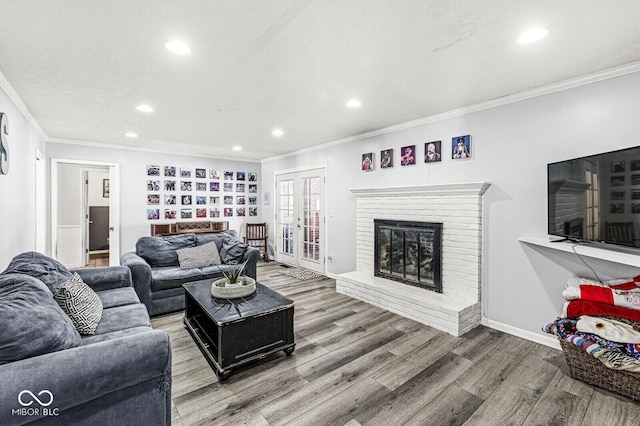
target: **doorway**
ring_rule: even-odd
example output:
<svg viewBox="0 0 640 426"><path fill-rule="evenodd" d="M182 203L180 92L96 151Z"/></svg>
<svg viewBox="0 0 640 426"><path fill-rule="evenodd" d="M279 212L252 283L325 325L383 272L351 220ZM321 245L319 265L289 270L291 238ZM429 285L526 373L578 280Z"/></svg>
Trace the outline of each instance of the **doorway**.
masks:
<svg viewBox="0 0 640 426"><path fill-rule="evenodd" d="M69 268L83 267L89 264L90 248L98 252L91 254L108 257L108 261L103 258L101 265L118 265L120 253L119 240L119 165L114 163L105 163L77 160L56 159L52 158L51 166L51 255ZM91 247L91 222L96 220L92 207L99 207L97 214L102 225L97 241L92 241L97 246ZM100 245L99 249L93 249Z"/></svg>
<svg viewBox="0 0 640 426"><path fill-rule="evenodd" d="M276 260L289 265L303 267L321 274L325 274L325 245L324 241L325 229L325 190L326 180L324 168L316 168L301 171L276 173Z"/></svg>

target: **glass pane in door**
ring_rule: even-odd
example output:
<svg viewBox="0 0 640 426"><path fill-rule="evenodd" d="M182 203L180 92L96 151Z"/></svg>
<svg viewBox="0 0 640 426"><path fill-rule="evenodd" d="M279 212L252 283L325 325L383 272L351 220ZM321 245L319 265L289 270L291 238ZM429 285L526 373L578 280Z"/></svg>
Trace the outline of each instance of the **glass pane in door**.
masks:
<svg viewBox="0 0 640 426"><path fill-rule="evenodd" d="M280 251L292 255L294 251L294 223L293 184L293 180L280 181L278 208L279 234L278 236Z"/></svg>
<svg viewBox="0 0 640 426"><path fill-rule="evenodd" d="M320 253L320 196L321 184L320 177L309 177L303 179L303 223L304 230L303 235L304 250L302 254L303 258L308 260L319 261Z"/></svg>

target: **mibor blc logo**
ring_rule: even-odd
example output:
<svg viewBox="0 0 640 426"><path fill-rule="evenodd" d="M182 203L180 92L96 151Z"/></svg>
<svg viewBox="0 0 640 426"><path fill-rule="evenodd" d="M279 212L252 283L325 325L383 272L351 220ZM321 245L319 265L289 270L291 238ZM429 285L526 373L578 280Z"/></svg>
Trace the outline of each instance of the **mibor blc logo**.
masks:
<svg viewBox="0 0 640 426"><path fill-rule="evenodd" d="M48 390L42 390L35 394L29 390L23 390L18 395L17 399L22 408L12 409L12 415L19 416L59 416L59 408L49 408L53 402L54 398L53 394Z"/></svg>

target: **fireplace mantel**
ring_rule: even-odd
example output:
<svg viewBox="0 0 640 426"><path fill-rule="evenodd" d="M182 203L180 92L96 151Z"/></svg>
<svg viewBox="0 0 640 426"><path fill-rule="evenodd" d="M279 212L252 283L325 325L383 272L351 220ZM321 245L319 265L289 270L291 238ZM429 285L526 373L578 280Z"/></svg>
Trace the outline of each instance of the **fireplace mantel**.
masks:
<svg viewBox="0 0 640 426"><path fill-rule="evenodd" d="M452 195L483 195L491 184L488 182L469 182L467 183L435 184L431 185L398 186L390 187L362 188L353 188L349 190L357 197L395 196L402 195L437 195L441 194Z"/></svg>
<svg viewBox="0 0 640 426"><path fill-rule="evenodd" d="M458 336L479 325L481 320L483 195L489 186L490 182L464 182L443 184L395 186L371 188L355 188L350 190L355 199L356 270L339 275L336 281L336 291L356 298ZM419 222L442 223L442 293L375 276L375 219Z"/></svg>

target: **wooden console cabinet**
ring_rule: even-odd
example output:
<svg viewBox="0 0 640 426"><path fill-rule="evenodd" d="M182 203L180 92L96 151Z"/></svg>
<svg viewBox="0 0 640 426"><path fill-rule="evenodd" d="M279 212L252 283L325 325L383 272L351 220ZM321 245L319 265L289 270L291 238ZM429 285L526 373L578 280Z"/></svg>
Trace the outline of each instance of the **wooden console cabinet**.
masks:
<svg viewBox="0 0 640 426"><path fill-rule="evenodd" d="M193 221L191 222L182 222L159 224L151 224L151 236L157 236L190 233L202 233L221 232L229 229L229 221L220 221L216 222L210 221Z"/></svg>

